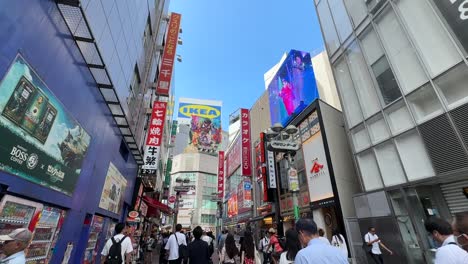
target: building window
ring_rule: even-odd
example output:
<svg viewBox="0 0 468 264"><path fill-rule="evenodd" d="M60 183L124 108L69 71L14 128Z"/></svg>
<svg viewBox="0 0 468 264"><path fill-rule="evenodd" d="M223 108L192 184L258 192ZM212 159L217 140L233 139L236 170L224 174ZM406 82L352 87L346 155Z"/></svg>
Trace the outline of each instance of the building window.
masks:
<svg viewBox="0 0 468 264"><path fill-rule="evenodd" d="M457 50L449 35L440 22L436 14L426 0L398 0L396 4L410 33L424 60L432 77L436 76L462 60L461 56Z"/></svg>
<svg viewBox="0 0 468 264"><path fill-rule="evenodd" d="M201 223L208 224L215 224L216 222L216 215L202 214L201 215Z"/></svg>
<svg viewBox="0 0 468 264"><path fill-rule="evenodd" d="M402 100L396 103L389 108L385 110L385 112L392 134L396 135L414 127L414 123L408 110L406 106Z"/></svg>
<svg viewBox="0 0 468 264"><path fill-rule="evenodd" d="M334 73L336 80L338 89L340 90L341 97L347 99L341 101L344 109L347 122L349 127L353 127L358 124L362 122L363 119L361 111L360 106L348 68L345 60L340 60L335 64L334 69Z"/></svg>
<svg viewBox="0 0 468 264"><path fill-rule="evenodd" d="M335 26L333 22L332 17L327 1L323 0L318 4L317 9L322 30L327 48L330 55L334 54L339 48L339 41Z"/></svg>
<svg viewBox="0 0 468 264"><path fill-rule="evenodd" d="M351 35L352 31L352 29L350 21L344 5L342 0L328 0L330 8L333 14L333 19L335 23L336 27L337 30L342 43Z"/></svg>
<svg viewBox="0 0 468 264"><path fill-rule="evenodd" d="M361 105L365 117L367 118L371 116L380 110L379 100L376 93L366 62L364 60L361 50L355 41L349 48L348 53L348 63L353 81L359 98L362 104Z"/></svg>
<svg viewBox="0 0 468 264"><path fill-rule="evenodd" d="M416 120L419 124L435 117L443 112L442 106L433 89L431 84L429 83L424 86L407 97L409 105L414 114Z"/></svg>
<svg viewBox="0 0 468 264"><path fill-rule="evenodd" d="M428 79L416 54L401 26L392 8L388 7L377 19L377 29L379 30L382 43L386 50L388 59L394 66L394 72L404 93L407 94L419 87L428 81Z"/></svg>
<svg viewBox="0 0 468 264"><path fill-rule="evenodd" d="M365 5L364 1L358 0L344 0L344 2L351 17L354 27L357 27L364 19L367 15L367 9Z"/></svg>
<svg viewBox="0 0 468 264"><path fill-rule="evenodd" d="M217 209L217 203L212 201L211 200L212 196L210 195L203 195L202 198L202 209L206 209L213 210Z"/></svg>
<svg viewBox="0 0 468 264"><path fill-rule="evenodd" d="M355 152L358 152L370 146L370 141L368 132L364 125L361 125L351 131L351 135L353 142L355 150Z"/></svg>
<svg viewBox="0 0 468 264"><path fill-rule="evenodd" d="M415 130L404 134L396 138L396 145L407 176L408 180L412 181L426 178L435 176L435 173L431 164L432 164L427 153L425 149L424 144L421 138Z"/></svg>
<svg viewBox="0 0 468 264"><path fill-rule="evenodd" d="M372 143L375 144L382 141L386 139L390 136L387 126L381 114L378 115L367 122L369 132Z"/></svg>
<svg viewBox="0 0 468 264"><path fill-rule="evenodd" d="M450 108L454 108L463 104L468 101L468 69L466 63L461 63L456 67L435 80L435 83L439 89L442 93L447 104Z"/></svg>
<svg viewBox="0 0 468 264"><path fill-rule="evenodd" d="M375 147L376 155L379 166L381 168L381 172L382 176L385 186L391 186L399 184L405 183L406 181L405 175L398 156L397 151L392 141L388 141Z"/></svg>
<svg viewBox="0 0 468 264"><path fill-rule="evenodd" d="M381 179L379 170L376 159L372 150L369 150L357 155L357 159L361 174L365 189L367 191L378 189L383 187Z"/></svg>
<svg viewBox="0 0 468 264"><path fill-rule="evenodd" d="M361 39L362 48L368 62L370 64L376 78L380 93L383 104L386 105L392 102L401 97L401 93L392 71L382 49L381 44L377 35L371 26L368 31L364 35Z"/></svg>

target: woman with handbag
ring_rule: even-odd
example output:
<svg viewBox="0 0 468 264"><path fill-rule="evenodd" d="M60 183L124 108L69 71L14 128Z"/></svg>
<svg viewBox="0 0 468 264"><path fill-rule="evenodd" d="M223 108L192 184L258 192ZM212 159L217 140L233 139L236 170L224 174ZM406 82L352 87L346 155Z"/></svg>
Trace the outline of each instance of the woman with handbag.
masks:
<svg viewBox="0 0 468 264"><path fill-rule="evenodd" d="M239 255L239 250L236 245L234 237L232 234L228 234L223 248L222 247L220 258L220 263L223 264L235 264L237 263L235 258Z"/></svg>

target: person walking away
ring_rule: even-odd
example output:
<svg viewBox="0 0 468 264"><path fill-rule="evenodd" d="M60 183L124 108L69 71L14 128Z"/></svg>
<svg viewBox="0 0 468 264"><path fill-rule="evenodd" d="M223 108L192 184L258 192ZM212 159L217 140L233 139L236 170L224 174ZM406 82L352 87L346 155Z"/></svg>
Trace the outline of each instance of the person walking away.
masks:
<svg viewBox="0 0 468 264"><path fill-rule="evenodd" d="M166 250L169 251L168 258L168 263L171 264L181 264L185 256L178 254L182 253L186 250L187 244L185 235L181 233L182 228L182 224L177 224L176 227L176 232L170 236L165 247Z"/></svg>
<svg viewBox="0 0 468 264"><path fill-rule="evenodd" d="M312 219L306 218L302 218L297 221L296 225L296 229L299 235L299 239L301 243L304 248L300 250L296 256L294 264L348 264L348 259L344 257L340 250L330 245L326 244L319 239L318 231L316 223Z"/></svg>
<svg viewBox="0 0 468 264"><path fill-rule="evenodd" d="M453 227L454 235L456 236L458 244L467 252L468 252L468 212L461 212L463 213L459 213L455 214L455 217L453 223Z"/></svg>
<svg viewBox="0 0 468 264"><path fill-rule="evenodd" d="M251 231L245 231L244 236L241 254L241 264L255 264L255 245L253 239L253 237Z"/></svg>
<svg viewBox="0 0 468 264"><path fill-rule="evenodd" d="M208 244L205 241L201 240L201 239L203 232L202 228L198 225L193 231L194 241L189 244L188 249L188 255L189 263L192 264L203 264L210 263L211 261Z"/></svg>
<svg viewBox="0 0 468 264"><path fill-rule="evenodd" d="M270 241L267 251L271 249L272 249L272 251L271 258L273 263L278 263L279 259L280 256L283 251L283 249L280 244L279 240L276 234L276 230L274 228L270 228L268 232L269 232L270 237Z"/></svg>
<svg viewBox="0 0 468 264"><path fill-rule="evenodd" d="M14 230L7 235L0 235L1 249L2 253L7 256L4 259L0 260L0 263L5 264L22 264L26 263L25 253L24 251L28 246L32 238L32 233L28 229L24 228L19 228Z"/></svg>
<svg viewBox="0 0 468 264"><path fill-rule="evenodd" d="M226 264L235 264L236 262L235 258L239 253L239 249L237 248L235 240L233 235L232 234L228 234L226 238L224 246L221 251L220 261L222 261L219 263Z"/></svg>
<svg viewBox="0 0 468 264"><path fill-rule="evenodd" d="M302 247L301 248L301 243L299 240L298 232L294 229L288 229L286 233L286 242L284 250L286 250L281 254L279 264L293 264L297 254Z"/></svg>
<svg viewBox="0 0 468 264"><path fill-rule="evenodd" d="M330 241L328 239L324 237L325 233L323 229L321 227L318 231L319 237L320 240L329 245L330 245Z"/></svg>
<svg viewBox="0 0 468 264"><path fill-rule="evenodd" d="M332 236L331 245L340 249L343 254L347 259L348 256L348 251L346 242L344 236L339 232L337 228L334 228L332 232Z"/></svg>
<svg viewBox="0 0 468 264"><path fill-rule="evenodd" d="M270 242L269 233L266 231L265 230L264 237L260 240L259 245L259 249L260 251L263 255L263 264L269 264L271 261L271 249L269 250L267 250L268 247Z"/></svg>
<svg viewBox="0 0 468 264"><path fill-rule="evenodd" d="M453 235L452 227L448 222L440 218L432 217L425 222L425 227L426 231L430 233L435 241L442 245L437 249L434 264L464 264L468 263L468 253L458 246Z"/></svg>
<svg viewBox="0 0 468 264"><path fill-rule="evenodd" d="M218 253L220 256L221 252L221 251L224 246L224 245L228 232L227 230L223 230L221 235L220 236L218 240L217 247Z"/></svg>
<svg viewBox="0 0 468 264"><path fill-rule="evenodd" d="M384 248L390 255L393 255L393 252L387 247L386 247L377 235L374 227L369 227L369 232L365 235L364 239L367 244L370 248L369 253L376 264L381 264L385 263L383 261L382 252L380 247Z"/></svg>
<svg viewBox="0 0 468 264"><path fill-rule="evenodd" d="M144 263L148 263L151 264L152 262L153 254L153 249L155 248L156 244L155 235L153 234L151 234L147 240L145 244L145 252Z"/></svg>
<svg viewBox="0 0 468 264"><path fill-rule="evenodd" d="M168 232L164 232L161 236L161 241L160 239L161 245L160 250L159 263L162 264L167 264L168 262L167 249L166 251L165 247L167 243L169 238L169 234Z"/></svg>
<svg viewBox="0 0 468 264"><path fill-rule="evenodd" d="M107 241L101 253L101 263L112 264L118 264L127 263L127 264L131 263L131 253L133 252L133 248L132 243L130 238L124 234L127 232L125 223L118 223L115 227L115 231L116 235L115 235L108 240Z"/></svg>

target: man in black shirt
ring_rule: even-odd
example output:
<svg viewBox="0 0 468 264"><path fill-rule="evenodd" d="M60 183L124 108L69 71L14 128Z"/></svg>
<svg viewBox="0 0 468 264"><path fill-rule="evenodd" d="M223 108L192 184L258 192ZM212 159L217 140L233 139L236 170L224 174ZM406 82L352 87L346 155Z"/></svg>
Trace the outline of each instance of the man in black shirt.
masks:
<svg viewBox="0 0 468 264"><path fill-rule="evenodd" d="M192 264L204 264L211 263L208 244L204 241L200 239L203 233L203 229L199 226L197 226L193 231L194 238L195 238L193 242L190 243L188 247L189 249L189 263Z"/></svg>

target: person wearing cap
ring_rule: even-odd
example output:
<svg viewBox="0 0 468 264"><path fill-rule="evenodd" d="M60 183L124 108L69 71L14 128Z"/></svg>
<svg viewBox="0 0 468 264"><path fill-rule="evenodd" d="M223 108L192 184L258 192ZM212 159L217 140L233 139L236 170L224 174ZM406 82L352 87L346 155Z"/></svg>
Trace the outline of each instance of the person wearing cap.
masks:
<svg viewBox="0 0 468 264"><path fill-rule="evenodd" d="M273 263L278 263L279 261L280 256L283 251L283 248L282 248L277 235L276 236L276 231L274 228L270 228L268 232L269 232L270 236L270 242L268 246L267 251L269 251L271 247L272 248L272 252L271 256L272 256Z"/></svg>
<svg viewBox="0 0 468 264"><path fill-rule="evenodd" d="M1 264L23 264L26 262L25 253L24 251L28 246L32 238L32 233L28 229L24 228L18 228L13 231L7 235L0 235L0 242L2 243L1 250L7 257L1 260L0 261Z"/></svg>

